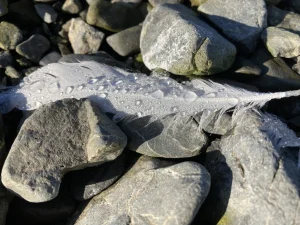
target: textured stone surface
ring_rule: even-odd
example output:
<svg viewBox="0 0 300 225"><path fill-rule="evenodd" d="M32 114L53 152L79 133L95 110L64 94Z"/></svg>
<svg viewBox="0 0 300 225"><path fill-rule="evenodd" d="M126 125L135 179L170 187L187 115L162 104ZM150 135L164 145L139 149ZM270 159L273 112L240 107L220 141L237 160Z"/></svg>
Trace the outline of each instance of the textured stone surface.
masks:
<svg viewBox="0 0 300 225"><path fill-rule="evenodd" d="M16 26L13 24L3 21L0 24L0 48L7 50L11 50L16 48L17 44L22 41L23 37L23 36L20 29Z"/></svg>
<svg viewBox="0 0 300 225"><path fill-rule="evenodd" d="M232 0L228 1L220 0L211 0L207 1L202 1L202 5L201 3L197 10L201 12L216 26L222 30L223 34L231 40L238 44L243 50L247 52L251 52L255 50L258 41L263 30L267 25L267 11L266 6L264 0Z"/></svg>
<svg viewBox="0 0 300 225"><path fill-rule="evenodd" d="M266 47L273 56L276 57L292 58L300 55L300 36L291 32L288 31L281 28L272 27L268 27L262 34L262 39L265 43Z"/></svg>
<svg viewBox="0 0 300 225"><path fill-rule="evenodd" d="M63 11L71 14L75 14L79 13L82 9L82 5L80 1L78 0L66 0L63 5L62 8Z"/></svg>
<svg viewBox="0 0 300 225"><path fill-rule="evenodd" d="M110 36L106 39L107 42L113 49L115 51L120 55L122 56L126 56L140 51L140 35L142 27L140 26L135 26L117 33Z"/></svg>
<svg viewBox="0 0 300 225"><path fill-rule="evenodd" d="M71 190L74 197L76 199L79 201L87 200L97 195L110 186L121 176L125 169L125 155L121 155L116 159L110 162L105 163L102 165L96 167L92 167L81 170L75 171L71 173L72 180L71 185Z"/></svg>
<svg viewBox="0 0 300 225"><path fill-rule="evenodd" d="M210 181L210 177L205 168L199 164L194 162L185 162L172 165L172 163L149 157L141 157L133 167L114 185L105 191L93 198L78 217L70 221L69 224L73 224L74 220L76 225L96 225L105 224L109 225L124 224L136 224L140 225L161 224L175 224L186 225L190 224L209 191Z"/></svg>
<svg viewBox="0 0 300 225"><path fill-rule="evenodd" d="M300 16L299 14L283 10L280 9L274 6L269 6L268 9L268 22L269 26L277 26L275 27L283 28L289 31L294 32L298 34L300 34Z"/></svg>
<svg viewBox="0 0 300 225"><path fill-rule="evenodd" d="M47 52L50 47L50 43L47 38L39 34L34 34L36 35L32 35L30 38L23 42L18 45L17 45L16 49L17 53L34 62L39 62L39 61L43 55Z"/></svg>
<svg viewBox="0 0 300 225"><path fill-rule="evenodd" d="M0 51L0 68L7 67L7 66L11 66L13 63L14 59L12 55L9 51Z"/></svg>
<svg viewBox="0 0 300 225"><path fill-rule="evenodd" d="M230 68L235 58L236 51L235 46L224 38L215 30L203 21L199 19L195 13L183 5L177 4L164 4L156 7L150 12L144 21L140 41L141 51L145 65L150 69L164 69L178 75L205 75L217 73L224 71Z"/></svg>
<svg viewBox="0 0 300 225"><path fill-rule="evenodd" d="M80 19L72 19L68 34L69 39L75 54L80 54L93 53L97 52L99 48L104 37L104 33L102 33Z"/></svg>
<svg viewBox="0 0 300 225"><path fill-rule="evenodd" d="M129 138L128 147L131 150L146 155L154 157L173 158L181 158L199 155L201 151L208 143L208 139L201 129L198 129L198 123L191 117L175 115L169 115L162 118L155 118L154 116L150 116L135 118L130 118L122 123L121 128Z"/></svg>
<svg viewBox="0 0 300 225"><path fill-rule="evenodd" d="M159 4L169 3L172 4L178 4L183 2L183 0L149 0L149 2L151 5L155 7L156 6Z"/></svg>
<svg viewBox="0 0 300 225"><path fill-rule="evenodd" d="M101 111L88 100L63 99L64 100L49 104L41 107L32 114L24 123L13 145L5 162L2 172L2 183L9 189L22 197L26 200L32 202L42 202L51 200L57 196L59 188L63 175L69 171L96 165L115 159L123 150L126 145L127 138L116 125L111 122Z"/></svg>
<svg viewBox="0 0 300 225"><path fill-rule="evenodd" d="M253 113L247 113L243 118L243 122L238 124L233 130L222 137L219 143L209 148L206 158L205 165L212 177L210 193L200 210L198 224L216 224L245 225L270 224L279 225L300 224L299 192L300 190L299 171L297 167L297 158L298 153L297 149L283 148L290 145L291 133L286 133L286 126L280 122L270 122L266 118L262 118ZM275 138L276 131L279 136Z"/></svg>
<svg viewBox="0 0 300 225"><path fill-rule="evenodd" d="M8 11L7 4L8 6L7 0L0 0L0 16L1 16L5 15Z"/></svg>
<svg viewBox="0 0 300 225"><path fill-rule="evenodd" d="M43 66L48 65L48 64L57 62L61 57L61 56L58 52L54 51L51 52L43 57L39 62L40 65Z"/></svg>
<svg viewBox="0 0 300 225"><path fill-rule="evenodd" d="M52 23L56 21L58 13L57 15L57 13L50 5L46 4L35 4L35 6L34 6L36 10L38 15L42 18L44 22L48 23Z"/></svg>
<svg viewBox="0 0 300 225"><path fill-rule="evenodd" d="M112 3L108 1L104 0L94 0L89 2L89 6L87 14L87 23L103 28L110 31L117 32L128 28L137 25L143 21L147 13L147 3L138 5L136 4L126 4L122 2L118 2Z"/></svg>

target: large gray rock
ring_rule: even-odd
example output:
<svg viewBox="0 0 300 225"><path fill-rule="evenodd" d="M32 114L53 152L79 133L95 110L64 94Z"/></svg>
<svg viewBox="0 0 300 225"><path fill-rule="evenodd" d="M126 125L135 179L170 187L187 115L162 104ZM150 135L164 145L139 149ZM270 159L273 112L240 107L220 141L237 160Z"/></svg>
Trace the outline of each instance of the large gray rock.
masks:
<svg viewBox="0 0 300 225"><path fill-rule="evenodd" d="M216 26L222 30L223 34L231 40L238 44L243 50L247 52L251 52L255 50L258 41L263 30L267 25L267 11L266 6L264 0L232 0L228 1L218 0L211 0L207 1L202 1L202 5L201 3L197 10L201 12Z"/></svg>
<svg viewBox="0 0 300 225"><path fill-rule="evenodd" d="M17 44L23 40L23 36L20 29L16 26L13 24L3 21L0 24L0 48L7 50L12 50L16 48Z"/></svg>
<svg viewBox="0 0 300 225"><path fill-rule="evenodd" d="M126 56L130 54L136 53L140 51L140 35L142 27L140 26L135 26L117 33L110 36L106 39L107 42L113 49L115 51L120 55L122 56Z"/></svg>
<svg viewBox="0 0 300 225"><path fill-rule="evenodd" d="M300 220L299 216L300 211L299 204L300 182L299 178L300 172L297 165L298 159L299 139L282 122L275 118L268 116L261 117L254 113L247 112L240 123L230 132L223 136L218 144L209 148L204 164L210 173L212 178L210 193L200 210L198 224L219 224L244 225L271 224L278 225L299 224ZM287 147L289 146L298 146L294 150Z"/></svg>
<svg viewBox="0 0 300 225"><path fill-rule="evenodd" d="M36 10L38 15L42 18L44 22L48 23L52 23L56 21L58 15L54 8L47 4L35 4L34 6Z"/></svg>
<svg viewBox="0 0 300 225"><path fill-rule="evenodd" d="M141 51L144 63L150 69L163 69L178 75L205 75L217 73L224 71L230 68L235 58L236 52L236 48L216 31L203 21L198 18L196 13L184 6L179 4L165 4L156 6L148 15L143 24L140 42Z"/></svg>
<svg viewBox="0 0 300 225"><path fill-rule="evenodd" d="M269 8L268 6L268 24L271 26L275 26L281 28L283 28L289 31L294 32L298 34L300 34L300 16L299 14L283 10L280 9L274 6L270 6Z"/></svg>
<svg viewBox="0 0 300 225"><path fill-rule="evenodd" d="M262 40L264 41L265 45L271 54L275 57L277 57L292 58L300 55L300 36L294 33L288 31L284 29L275 27L268 27L262 34Z"/></svg>
<svg viewBox="0 0 300 225"><path fill-rule="evenodd" d="M7 188L30 202L42 202L51 200L57 196L63 175L69 171L101 164L114 159L121 153L126 145L127 139L118 127L114 124L92 103L88 100L63 99L64 100L49 104L41 107L32 114L24 123L16 139L11 148L2 170L2 182Z"/></svg>
<svg viewBox="0 0 300 225"><path fill-rule="evenodd" d="M61 56L58 52L54 51L51 52L43 57L39 62L40 65L43 66L47 65L51 63L56 63L61 57Z"/></svg>
<svg viewBox="0 0 300 225"><path fill-rule="evenodd" d="M102 42L104 37L104 33L101 33L103 32L97 30L82 20L78 18L76 19L72 19L68 34L68 35L70 42L75 54L82 54L93 53L97 52Z"/></svg>
<svg viewBox="0 0 300 225"><path fill-rule="evenodd" d="M140 117L136 118L130 118L122 122L121 127L130 140L127 147L131 150L146 155L154 157L171 158L179 158L192 157L200 154L203 149L208 143L208 139L196 121L191 117L176 115L169 115L162 118L157 118L153 116Z"/></svg>
<svg viewBox="0 0 300 225"><path fill-rule="evenodd" d="M210 177L205 168L199 164L194 162L186 162L175 164L148 157L141 157L133 167L114 185L105 191L93 198L81 213L78 218L73 218L68 224L85 225L97 225L104 224L108 225L125 224L137 224L141 225L160 224L175 224L186 225L190 224L199 208L206 197L208 193L210 185Z"/></svg>
<svg viewBox="0 0 300 225"><path fill-rule="evenodd" d="M8 5L7 0L0 0L0 16L2 16L6 14L7 12L8 14L8 10L7 5Z"/></svg>

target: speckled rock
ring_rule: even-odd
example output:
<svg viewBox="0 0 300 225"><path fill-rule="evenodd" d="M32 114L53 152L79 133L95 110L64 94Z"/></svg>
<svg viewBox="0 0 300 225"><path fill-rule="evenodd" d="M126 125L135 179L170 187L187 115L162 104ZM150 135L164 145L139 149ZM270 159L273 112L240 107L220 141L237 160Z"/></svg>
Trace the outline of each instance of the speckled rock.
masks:
<svg viewBox="0 0 300 225"><path fill-rule="evenodd" d="M108 225L125 224L137 224L141 225L160 224L175 224L186 225L190 224L209 191L210 181L210 177L205 168L199 164L194 162L185 162L176 164L149 157L141 157L137 162L116 184L93 198L80 214L78 218L74 218L67 224L86 225L99 225L104 223Z"/></svg>
<svg viewBox="0 0 300 225"><path fill-rule="evenodd" d="M197 10L204 14L215 26L221 29L223 34L239 46L243 51L250 52L254 51L259 40L262 30L267 27L267 11L266 6L264 0L232 0L228 1L218 0L210 0L208 1L202 1Z"/></svg>
<svg viewBox="0 0 300 225"><path fill-rule="evenodd" d="M41 107L32 114L24 123L8 155L2 170L2 181L5 187L12 191L26 200L32 202L43 202L51 200L57 196L62 178L66 172L92 166L101 164L114 159L121 153L126 145L127 139L117 126L110 121L95 105L88 100L65 99Z"/></svg>
<svg viewBox="0 0 300 225"><path fill-rule="evenodd" d="M12 55L9 51L0 51L0 68L7 67L7 66L11 66L13 63L14 59Z"/></svg>
<svg viewBox="0 0 300 225"><path fill-rule="evenodd" d="M53 51L49 53L42 58L39 62L40 65L43 66L47 65L51 63L55 63L59 61L58 60L62 57L61 56L58 52L54 51Z"/></svg>
<svg viewBox="0 0 300 225"><path fill-rule="evenodd" d="M288 31L284 29L275 27L268 27L262 34L262 39L264 42L266 47L271 54L275 57L277 57L292 58L300 55L300 36L294 33Z"/></svg>
<svg viewBox="0 0 300 225"><path fill-rule="evenodd" d="M140 51L140 35L142 27L143 26L135 26L117 33L110 36L106 39L107 42L113 49L115 51L120 55L122 56L126 56Z"/></svg>
<svg viewBox="0 0 300 225"><path fill-rule="evenodd" d="M50 5L46 4L35 4L35 6L34 6L36 10L38 15L42 18L44 22L48 23L52 23L56 21L58 13L57 15L57 13Z"/></svg>
<svg viewBox="0 0 300 225"><path fill-rule="evenodd" d="M156 6L159 4L169 3L170 4L179 4L183 2L183 0L149 0L149 3L153 6L155 7Z"/></svg>
<svg viewBox="0 0 300 225"><path fill-rule="evenodd" d="M78 0L66 0L63 5L62 8L63 11L71 14L78 14L82 9L82 5L80 1Z"/></svg>
<svg viewBox="0 0 300 225"><path fill-rule="evenodd" d="M72 19L68 34L69 39L75 54L80 54L93 53L97 52L102 42L104 37L104 33L102 33L80 19L78 18L76 19Z"/></svg>
<svg viewBox="0 0 300 225"><path fill-rule="evenodd" d="M7 0L0 0L0 16L2 16L8 13L8 11L7 4L8 6Z"/></svg>
<svg viewBox="0 0 300 225"><path fill-rule="evenodd" d="M5 50L12 50L16 48L17 44L23 40L23 36L20 29L16 26L13 24L3 21L0 24L0 48L4 49Z"/></svg>
<svg viewBox="0 0 300 225"><path fill-rule="evenodd" d="M203 21L192 11L183 5L177 4L163 4L156 7L149 13L144 22L141 34L140 44L143 61L148 68L152 70L157 69L163 69L178 75L207 75L221 72L230 68L235 58L236 52L236 47L224 38L215 30Z"/></svg>
<svg viewBox="0 0 300 225"><path fill-rule="evenodd" d="M16 49L17 53L34 62L36 62L38 63L42 56L47 52L50 47L50 43L47 38L39 34L34 34L36 35L32 35L30 38L23 42L18 45L17 45Z"/></svg>

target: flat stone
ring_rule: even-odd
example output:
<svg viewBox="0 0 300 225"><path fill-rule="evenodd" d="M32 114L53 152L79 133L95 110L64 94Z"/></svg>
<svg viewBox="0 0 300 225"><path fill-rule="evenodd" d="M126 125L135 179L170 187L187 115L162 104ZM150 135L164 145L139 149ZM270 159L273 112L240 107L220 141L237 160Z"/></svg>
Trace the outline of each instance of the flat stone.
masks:
<svg viewBox="0 0 300 225"><path fill-rule="evenodd" d="M99 166L95 167L86 168L82 170L75 171L70 174L72 179L71 186L71 191L75 199L79 201L83 201L91 198L97 195L110 186L122 175L125 169L125 155L121 155L116 159L110 162L105 163Z"/></svg>
<svg viewBox="0 0 300 225"><path fill-rule="evenodd" d="M110 31L117 32L137 25L143 21L147 13L147 4L126 4L122 2L111 3L110 1L102 0L92 0L89 4L87 15L87 23L99 27L103 28Z"/></svg>
<svg viewBox="0 0 300 225"><path fill-rule="evenodd" d="M0 0L0 16L2 16L8 13L8 8L7 7L8 5L7 0Z"/></svg>
<svg viewBox="0 0 300 225"><path fill-rule="evenodd" d="M48 51L50 47L50 43L47 38L39 34L35 34L30 37L30 38L23 42L18 45L17 45L16 49L17 53L34 62L38 63L43 55Z"/></svg>
<svg viewBox="0 0 300 225"><path fill-rule="evenodd" d="M126 145L127 139L118 127L89 100L64 99L41 107L34 112L24 123L8 155L2 170L2 181L5 187L30 202L44 202L55 198L58 193L62 177L69 171L97 165L113 160L121 153Z"/></svg>
<svg viewBox="0 0 300 225"><path fill-rule="evenodd" d="M220 224L243 225L272 224L276 225L289 224L297 224L300 222L299 213L299 197L300 185L298 164L298 157L299 141L295 134L284 124L277 118L270 116L261 117L254 113L247 112L242 119L243 123L238 123L234 129L222 137L219 143L216 143L208 149L204 165L208 170L211 176L211 188L208 196L204 203L200 209L197 222L196 224ZM294 149L288 148L290 146L298 146Z"/></svg>
<svg viewBox="0 0 300 225"><path fill-rule="evenodd" d="M11 66L13 63L14 59L12 55L9 51L0 51L0 68L4 68L8 66Z"/></svg>
<svg viewBox="0 0 300 225"><path fill-rule="evenodd" d="M131 54L138 53L140 50L140 35L142 27L143 26L135 26L117 33L110 36L106 39L107 42L113 49L115 51L120 55L122 56L126 56Z"/></svg>
<svg viewBox="0 0 300 225"><path fill-rule="evenodd" d="M262 34L262 40L264 41L265 45L268 50L272 55L272 56L277 57L292 58L300 55L300 36L294 33L288 31L284 29L275 27L268 27Z"/></svg>
<svg viewBox="0 0 300 225"><path fill-rule="evenodd" d="M149 0L149 3L153 6L155 7L156 6L159 4L169 3L170 4L179 4L183 2L183 0Z"/></svg>
<svg viewBox="0 0 300 225"><path fill-rule="evenodd" d="M248 52L253 52L255 49L260 37L262 30L267 27L267 11L266 6L264 0L232 0L228 1L218 0L210 0L208 1L202 1L202 4L198 7L198 11L202 12L215 26L219 28L226 37L231 40L239 46L243 51Z"/></svg>
<svg viewBox="0 0 300 225"><path fill-rule="evenodd" d="M42 58L39 62L40 65L43 66L47 65L51 63L55 63L58 62L61 57L61 56L58 52L54 51L53 51L49 53Z"/></svg>
<svg viewBox="0 0 300 225"><path fill-rule="evenodd" d="M72 19L68 34L68 35L70 42L75 54L80 54L93 53L97 52L104 38L104 33L102 33L80 19Z"/></svg>
<svg viewBox="0 0 300 225"><path fill-rule="evenodd" d="M48 23L52 23L56 21L58 15L54 8L47 4L35 4L34 6L36 10L38 15L42 18L44 22Z"/></svg>
<svg viewBox="0 0 300 225"><path fill-rule="evenodd" d="M164 4L156 7L149 13L144 22L141 34L140 44L143 61L149 70L159 69L163 69L178 75L206 75L218 73L228 70L234 61L236 53L236 47L224 38L215 30L199 18L195 12L180 4Z"/></svg>
<svg viewBox="0 0 300 225"><path fill-rule="evenodd" d="M149 156L167 158L179 158L192 157L200 154L203 149L208 143L208 138L201 129L199 129L198 123L191 117L175 115L169 115L162 118L155 118L154 116L150 116L134 118L130 118L122 122L121 128L129 139L127 148L133 151ZM193 135L186 135L191 134Z"/></svg>
<svg viewBox="0 0 300 225"><path fill-rule="evenodd" d="M81 213L78 218L71 219L68 224L85 225L99 225L104 223L108 225L125 224L137 224L141 225L148 224L175 224L186 225L190 224L209 191L210 183L210 177L205 168L199 164L194 162L185 162L176 164L153 158L147 157L141 157L137 162L116 184L93 198L84 209Z"/></svg>
<svg viewBox="0 0 300 225"><path fill-rule="evenodd" d="M0 24L0 48L4 49L5 50L12 50L16 48L17 44L23 40L23 36L20 29L16 26L14 24L3 21Z"/></svg>
<svg viewBox="0 0 300 225"><path fill-rule="evenodd" d="M63 11L71 14L78 14L82 9L82 5L80 1L78 0L66 0L63 5L62 8Z"/></svg>

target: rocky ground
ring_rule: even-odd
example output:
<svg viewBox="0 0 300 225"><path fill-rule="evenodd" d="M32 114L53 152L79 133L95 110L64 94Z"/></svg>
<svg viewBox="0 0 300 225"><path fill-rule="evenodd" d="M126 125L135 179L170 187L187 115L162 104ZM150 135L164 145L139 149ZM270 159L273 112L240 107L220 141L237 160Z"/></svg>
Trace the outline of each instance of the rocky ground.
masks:
<svg viewBox="0 0 300 225"><path fill-rule="evenodd" d="M0 187L0 225L94 225L98 224L121 225L125 224L144 225L216 225L258 225L262 224L283 225L300 224L300 178L298 153L299 147L292 137L300 133L300 104L299 97L270 101L262 110L277 116L262 117L252 110L247 111L240 122L233 123L230 112L220 118L216 115L208 117L201 113L196 117L170 115L159 119L149 116L113 123L111 115L103 113L97 104L87 99L66 99L43 106L34 111L22 111L15 109L3 115L0 124L0 165L2 169ZM259 92L274 92L300 89L300 0L292 0L86 0L0 0L0 81L1 89L19 84L22 79L43 66L57 62L93 61L133 71L139 71L150 76L167 76L183 83L195 76L228 83Z"/></svg>

